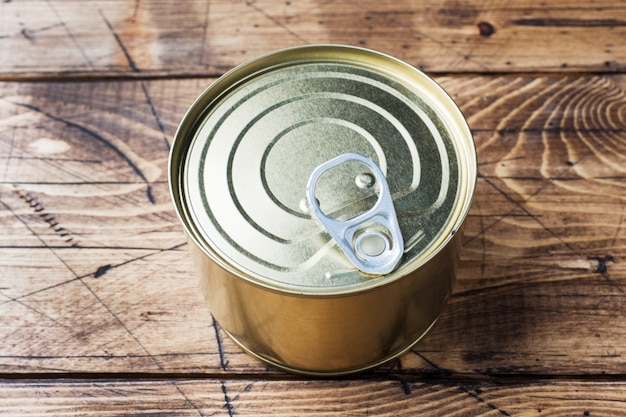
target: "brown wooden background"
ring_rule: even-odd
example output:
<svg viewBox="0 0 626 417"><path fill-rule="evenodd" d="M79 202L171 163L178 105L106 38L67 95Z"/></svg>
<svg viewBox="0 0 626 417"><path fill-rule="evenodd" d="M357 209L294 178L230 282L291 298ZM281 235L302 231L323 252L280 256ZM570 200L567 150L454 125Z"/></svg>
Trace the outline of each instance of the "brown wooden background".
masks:
<svg viewBox="0 0 626 417"><path fill-rule="evenodd" d="M626 416L626 1L385 1L293 1L3 0L0 11L0 415L135 415L432 416ZM171 137L191 101L220 74L243 61L274 49L309 43L341 43L365 46L397 56L431 74L459 103L474 133L479 157L478 190L467 224L459 278L449 306L432 332L403 358L369 373L333 380L302 378L270 369L246 355L215 325L198 291L184 237L168 196L166 164Z"/></svg>

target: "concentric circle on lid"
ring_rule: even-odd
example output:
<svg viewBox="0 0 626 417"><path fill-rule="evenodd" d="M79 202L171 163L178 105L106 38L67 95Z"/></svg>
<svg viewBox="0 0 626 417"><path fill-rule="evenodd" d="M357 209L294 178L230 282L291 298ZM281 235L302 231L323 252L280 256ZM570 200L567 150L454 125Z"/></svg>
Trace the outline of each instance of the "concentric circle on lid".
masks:
<svg viewBox="0 0 626 417"><path fill-rule="evenodd" d="M235 68L207 89L194 104L177 132L170 169L182 219L189 234L215 261L238 275L262 285L284 291L323 294L352 292L378 286L404 275L426 261L455 233L465 217L472 198L476 173L476 158L472 138L463 116L447 94L427 76L406 64L383 54L357 48L337 46L307 46L275 52ZM307 180L317 166L343 153L357 153L372 158L386 175L405 244L403 259L397 270L387 276L374 277L358 272L308 211L305 196ZM373 177L359 163L346 163L318 180L316 196L324 213L338 219L354 217L371 206L377 197Z"/></svg>

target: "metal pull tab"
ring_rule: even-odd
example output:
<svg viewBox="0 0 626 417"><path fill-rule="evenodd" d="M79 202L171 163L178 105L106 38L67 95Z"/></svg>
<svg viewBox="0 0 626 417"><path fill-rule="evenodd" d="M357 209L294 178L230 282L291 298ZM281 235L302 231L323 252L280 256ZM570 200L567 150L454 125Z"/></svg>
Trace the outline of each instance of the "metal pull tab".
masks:
<svg viewBox="0 0 626 417"><path fill-rule="evenodd" d="M368 274L379 275L390 273L400 262L403 252L403 241L390 192L385 176L376 163L368 157L354 153L346 153L320 165L314 170L309 179L306 189L307 198L311 211L320 222L353 264L361 271ZM348 220L340 220L334 219L324 214L316 197L315 192L318 180L323 173L349 161L355 161L360 162L368 167L374 175L375 180L378 185L378 199L372 208Z"/></svg>

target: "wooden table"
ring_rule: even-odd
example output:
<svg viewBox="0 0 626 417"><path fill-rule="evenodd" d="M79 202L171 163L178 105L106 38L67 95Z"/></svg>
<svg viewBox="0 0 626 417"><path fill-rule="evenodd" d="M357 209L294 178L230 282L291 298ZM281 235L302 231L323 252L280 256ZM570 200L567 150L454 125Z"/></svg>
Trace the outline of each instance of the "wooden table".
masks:
<svg viewBox="0 0 626 417"><path fill-rule="evenodd" d="M5 0L0 3L0 375L0 415L102 415L252 415L589 416L626 415L626 46L626 1L565 2L452 0L448 1L255 1ZM243 353L213 321L196 285L186 242L169 198L166 166L171 139L182 116L195 97L218 76L240 62L271 50L294 45L331 42L366 46L399 57L429 73L454 97L468 118L478 148L479 174L476 198L467 223L458 282L448 307L435 328L409 354L376 370L344 379L306 379L270 369Z"/></svg>

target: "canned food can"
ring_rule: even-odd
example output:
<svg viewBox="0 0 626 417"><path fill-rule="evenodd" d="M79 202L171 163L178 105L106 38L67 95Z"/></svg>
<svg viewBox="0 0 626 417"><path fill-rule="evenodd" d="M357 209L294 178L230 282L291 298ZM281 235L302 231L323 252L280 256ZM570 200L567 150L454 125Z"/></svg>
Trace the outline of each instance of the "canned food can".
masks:
<svg viewBox="0 0 626 417"><path fill-rule="evenodd" d="M198 97L181 121L172 146L169 165L170 188L175 208L187 235L194 266L212 314L223 330L247 352L274 366L294 372L313 375L341 375L375 367L406 352L430 329L442 312L452 289L458 265L461 229L473 199L477 170L475 145L463 115L448 94L428 76L404 62L373 50L339 45L311 45L276 51L242 64L219 78Z"/></svg>

